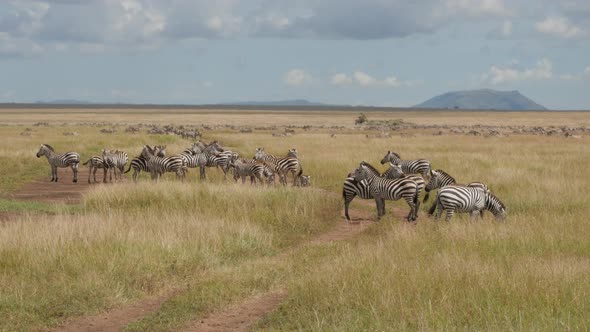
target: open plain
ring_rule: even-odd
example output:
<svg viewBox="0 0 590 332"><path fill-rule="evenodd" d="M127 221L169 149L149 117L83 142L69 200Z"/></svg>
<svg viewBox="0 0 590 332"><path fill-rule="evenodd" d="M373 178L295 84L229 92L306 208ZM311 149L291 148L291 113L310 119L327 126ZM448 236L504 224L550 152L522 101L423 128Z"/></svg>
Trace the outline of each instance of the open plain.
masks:
<svg viewBox="0 0 590 332"><path fill-rule="evenodd" d="M0 331L52 330L141 331L209 330L341 330L590 330L590 237L589 216L590 112L489 112L398 110L310 109L280 110L117 108L4 108L0 109L0 315ZM87 167L80 165L79 183L72 183L70 169L59 169L59 183L50 182L50 170L45 158L34 157L41 143L51 144L58 152L77 151L83 162L105 149L121 149L134 158L145 144L166 144L169 155L182 152L194 141L194 132L205 142L215 141L250 160L258 146L275 155L285 155L290 148L297 148L304 173L312 176L312 187L254 186L224 179L220 169L207 168L207 180L199 180L198 169L191 169L183 183L169 173L156 184L143 172L135 185L129 172L122 182L101 183L102 169L97 174L100 183L87 185ZM484 181L508 208L508 218L500 223L489 214L471 223L467 215L457 215L449 222L435 222L425 214L435 198L422 205L416 224L402 220L408 208L404 201L386 202L387 215L376 223L375 201L356 198L352 204L353 223L347 224L343 216L342 184L347 174L364 160L385 171L379 162L389 149L408 159L427 158L435 169L442 169L455 176L459 182ZM354 124L361 111L369 121Z"/></svg>

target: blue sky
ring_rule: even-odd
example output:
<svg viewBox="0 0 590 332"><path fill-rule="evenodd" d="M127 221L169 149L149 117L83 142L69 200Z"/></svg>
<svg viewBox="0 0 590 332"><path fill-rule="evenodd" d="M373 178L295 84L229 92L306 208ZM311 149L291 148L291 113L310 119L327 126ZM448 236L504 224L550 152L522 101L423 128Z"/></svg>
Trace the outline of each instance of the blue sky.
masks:
<svg viewBox="0 0 590 332"><path fill-rule="evenodd" d="M487 88L519 91L544 106L554 109L590 109L590 0L427 0L419 1L375 0L355 1L347 0L301 1L233 0L206 1L202 0L67 0L33 1L0 1L0 102L28 102L41 100L74 99L98 102L163 103L213 103L258 100L306 99L323 103L389 106L410 106L447 91Z"/></svg>

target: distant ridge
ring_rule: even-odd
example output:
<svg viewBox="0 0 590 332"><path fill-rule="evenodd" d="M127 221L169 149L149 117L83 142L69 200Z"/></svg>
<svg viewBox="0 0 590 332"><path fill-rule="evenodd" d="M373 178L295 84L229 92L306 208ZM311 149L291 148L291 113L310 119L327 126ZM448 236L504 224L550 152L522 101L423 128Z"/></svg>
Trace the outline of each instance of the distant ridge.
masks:
<svg viewBox="0 0 590 332"><path fill-rule="evenodd" d="M456 109L500 110L548 110L543 106L522 95L519 91L501 91L489 89L482 89L480 90L474 90L450 92L434 97L413 107L418 108Z"/></svg>
<svg viewBox="0 0 590 332"><path fill-rule="evenodd" d="M236 105L257 106L255 105L264 106L345 106L343 105L335 105L309 101L304 99L295 99L291 100L266 101L250 101L230 102L222 103L218 105Z"/></svg>

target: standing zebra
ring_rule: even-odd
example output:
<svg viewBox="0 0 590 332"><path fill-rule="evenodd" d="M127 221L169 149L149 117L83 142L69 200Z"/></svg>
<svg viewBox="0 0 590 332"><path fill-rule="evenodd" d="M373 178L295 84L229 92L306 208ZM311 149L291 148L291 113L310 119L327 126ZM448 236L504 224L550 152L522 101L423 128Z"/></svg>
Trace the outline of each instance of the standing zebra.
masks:
<svg viewBox="0 0 590 332"><path fill-rule="evenodd" d="M142 151L141 155L147 162L147 167L150 171L152 180L158 180L160 176L166 172L172 172L176 173L176 177L181 179L183 181L184 179L186 167L184 160L178 156L165 157L165 158L157 156L156 151L149 146L145 145Z"/></svg>
<svg viewBox="0 0 590 332"><path fill-rule="evenodd" d="M122 180L122 175L124 171L125 166L128 161L128 155L126 152L117 150L113 151L107 150L103 150L103 160L106 165L108 170L114 172L115 176L115 180L117 180L117 169L119 172L119 180ZM112 183L112 174L110 179ZM105 175L105 183L106 181L106 173Z"/></svg>
<svg viewBox="0 0 590 332"><path fill-rule="evenodd" d="M266 154L263 148L257 148L255 154L254 159L259 160L266 162L270 162L276 165L276 170L280 178L284 178L283 184L286 185L288 180L286 178L289 172L293 175L293 185L296 186L299 178L302 174L303 170L299 160L297 157L297 153L296 149L291 149L286 157L280 157Z"/></svg>
<svg viewBox="0 0 590 332"><path fill-rule="evenodd" d="M134 182L137 182L138 176L141 171L150 172L146 159L140 155L140 156L133 158L130 163L129 168L123 173L128 173L132 168L134 169L133 178ZM155 155L159 157L165 157L166 153L166 146L157 145L153 149Z"/></svg>
<svg viewBox="0 0 590 332"><path fill-rule="evenodd" d="M265 167L264 163L258 162L250 163L240 159L232 159L229 166L233 168L234 175L234 179L237 183L238 178L242 177L242 183L245 183L246 177L250 177L251 184L256 184L256 178L262 184L264 184L263 180Z"/></svg>
<svg viewBox="0 0 590 332"><path fill-rule="evenodd" d="M205 167L217 167L217 162L216 158L220 155L219 154L225 150L219 145L217 141L211 143L206 145L200 141L193 144L193 146L188 150L192 151L192 155L187 154L183 153L182 156L186 163L186 167L193 168L200 167L200 178L205 180L206 176Z"/></svg>
<svg viewBox="0 0 590 332"><path fill-rule="evenodd" d="M410 160L402 160L399 154L392 151L388 151L384 157L381 161L381 165L389 162L400 165L404 173L409 174L421 174L424 179L428 179L431 168L430 162L424 159Z"/></svg>
<svg viewBox="0 0 590 332"><path fill-rule="evenodd" d="M418 198L417 193L417 186L416 182L410 179L404 178L393 180L378 176L369 170L368 164L362 161L360 165L353 173L353 178L357 181L361 181L366 180L372 195L376 202L378 215L378 219L385 214L385 200L396 200L403 198L410 207L410 211L407 217L407 221L416 221L418 212L416 207Z"/></svg>
<svg viewBox="0 0 590 332"><path fill-rule="evenodd" d="M418 198L425 187L425 183L424 179L420 176L415 175L411 174L405 174L402 169L400 165L391 163L389 163L390 167L381 175L384 177L390 179L408 178L414 180L417 186L417 192ZM416 208L418 210L420 206L420 200L418 200Z"/></svg>
<svg viewBox="0 0 590 332"><path fill-rule="evenodd" d="M73 182L76 183L77 181L78 168L80 161L80 155L76 152L67 152L63 154L59 154L55 152L54 148L48 144L41 144L40 148L36 155L38 159L42 156L46 156L46 157L51 168L52 177L51 182L58 182L58 174L57 169L60 168L70 167L73 172Z"/></svg>
<svg viewBox="0 0 590 332"><path fill-rule="evenodd" d="M353 199L357 196L363 199L374 199L368 184L366 180L358 181L354 179L353 175L356 169L347 175L343 185L343 190L342 194L345 202L345 216L348 222L350 222L349 210L349 206ZM376 176L381 176L380 172L370 164L365 163L369 172Z"/></svg>
<svg viewBox="0 0 590 332"><path fill-rule="evenodd" d="M450 220L455 212L469 212L471 215L470 220L474 220L479 212L480 216L482 210L489 210L495 216L497 220L503 220L506 216L506 207L493 193L484 191L479 188L475 188L455 185L450 185L440 189L436 198L436 205L435 220L438 221L441 213L445 210L447 211L446 217L446 221Z"/></svg>
<svg viewBox="0 0 590 332"><path fill-rule="evenodd" d="M88 165L89 169L88 180L89 185L91 182L91 175L93 175L94 179L94 183L96 183L96 171L99 169L103 169L104 173L103 183L104 182L106 182L106 173L107 171L104 162L103 158L99 156L94 156L82 164L84 165Z"/></svg>

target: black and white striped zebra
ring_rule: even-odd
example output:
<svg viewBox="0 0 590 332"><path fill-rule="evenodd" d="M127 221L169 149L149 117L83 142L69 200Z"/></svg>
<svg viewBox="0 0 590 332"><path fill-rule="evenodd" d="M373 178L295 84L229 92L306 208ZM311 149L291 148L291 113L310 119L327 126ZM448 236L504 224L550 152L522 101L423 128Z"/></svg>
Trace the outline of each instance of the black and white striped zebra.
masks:
<svg viewBox="0 0 590 332"><path fill-rule="evenodd" d="M409 174L421 174L424 179L428 179L431 168L430 162L424 159L410 160L402 160L399 154L392 151L388 151L384 157L381 161L381 165L389 162L400 165L404 173Z"/></svg>
<svg viewBox="0 0 590 332"><path fill-rule="evenodd" d="M264 148L257 148L255 154L254 159L272 163L276 166L276 171L279 175L284 186L287 184L287 176L290 172L293 176L293 185L296 186L298 182L298 178L302 175L303 171L300 161L297 157L297 153L296 149L289 150L288 155L284 157L279 157L274 155L270 155L265 153Z"/></svg>
<svg viewBox="0 0 590 332"><path fill-rule="evenodd" d="M381 175L384 177L390 179L408 178L414 180L417 186L417 192L418 198L425 187L425 182L422 177L417 175L409 174L404 173L401 166L397 164L389 163L389 168ZM418 200L416 209L419 209L420 205L420 200Z"/></svg>
<svg viewBox="0 0 590 332"><path fill-rule="evenodd" d="M137 182L138 176L141 172L150 172L147 161L145 158L140 155L140 156L133 158L130 163L129 168L123 173L128 173L132 168L134 169L133 178L134 182ZM166 157L166 146L157 145L152 149L158 157Z"/></svg>
<svg viewBox="0 0 590 332"><path fill-rule="evenodd" d="M147 167L150 171L152 180L158 180L161 175L167 172L174 172L179 179L184 180L186 169L186 165L184 160L180 156L160 157L156 155L156 151L150 147L146 145L143 149L141 155L147 162Z"/></svg>
<svg viewBox="0 0 590 332"><path fill-rule="evenodd" d="M426 194L423 202L426 202L429 196L430 191L450 185L457 184L455 178L450 175L442 170L438 169L430 172L431 176L429 182L425 188ZM484 191L489 191L488 186L483 183L479 182L472 182L466 185L467 187L478 188ZM429 209L428 214L429 216L433 214L435 210L436 206L436 201ZM483 209L481 212L483 218Z"/></svg>
<svg viewBox="0 0 590 332"><path fill-rule="evenodd" d="M417 193L417 185L415 181L410 179L404 178L393 180L378 176L369 170L368 163L362 161L360 165L353 173L353 178L357 181L361 181L366 180L372 195L376 202L378 217L378 219L385 214L385 200L398 200L402 198L406 201L410 208L407 218L408 221L415 221L418 215L417 206L417 202L418 198Z"/></svg>
<svg viewBox="0 0 590 332"><path fill-rule="evenodd" d="M217 158L224 149L215 141L209 144L205 144L200 141L193 144L189 150L192 152L192 155L185 153L187 150L181 154L186 163L186 167L193 168L200 167L200 179L206 179L206 174L205 167L217 167Z"/></svg>
<svg viewBox="0 0 590 332"><path fill-rule="evenodd" d="M311 186L311 175L301 175L299 178L299 185L302 187L307 187Z"/></svg>
<svg viewBox="0 0 590 332"><path fill-rule="evenodd" d="M89 185L91 182L91 176L95 177L94 178L94 183L96 183L96 171L99 169L103 169L104 174L103 181L104 182L106 182L106 170L103 158L100 156L94 156L90 158L90 159L83 163L83 165L88 165L89 169L88 180Z"/></svg>
<svg viewBox="0 0 590 332"><path fill-rule="evenodd" d="M349 209L350 204L354 198L358 196L362 199L374 199L368 184L366 180L360 181L355 180L353 176L356 169L347 175L347 177L344 181L342 194L344 199L345 207L345 215L347 222L350 222ZM381 176L380 172L370 164L366 163L365 164L368 168L369 172L377 176Z"/></svg>
<svg viewBox="0 0 590 332"><path fill-rule="evenodd" d="M499 220L506 218L506 206L491 192L482 190L481 188L476 188L464 186L449 185L440 189L436 198L436 203L435 220L438 221L441 213L445 210L447 211L445 220L449 221L455 212L467 212L471 215L470 219L473 220L484 210L488 210Z"/></svg>
<svg viewBox="0 0 590 332"><path fill-rule="evenodd" d="M264 163L260 162L248 162L244 160L237 158L233 158L230 162L230 166L233 170L234 175L234 179L237 183L238 178L242 178L242 183L245 183L246 178L250 176L251 184L256 184L256 178L262 184L264 184L263 180L265 167Z"/></svg>
<svg viewBox="0 0 590 332"><path fill-rule="evenodd" d="M103 150L102 154L104 163L108 172L111 173L111 172L115 174L115 180L117 180L117 174L120 180L122 180L123 173L126 165L128 161L128 155L126 152L117 150L112 151L110 150ZM112 183L112 174L110 174L110 180ZM105 178L106 181L106 175Z"/></svg>
<svg viewBox="0 0 590 332"><path fill-rule="evenodd" d="M42 156L46 156L51 169L52 177L51 182L58 182L58 173L57 169L60 168L70 167L73 172L73 182L77 183L78 168L80 161L80 155L76 152L67 152L63 154L59 154L55 152L54 148L48 144L41 144L40 148L36 155L38 159Z"/></svg>

